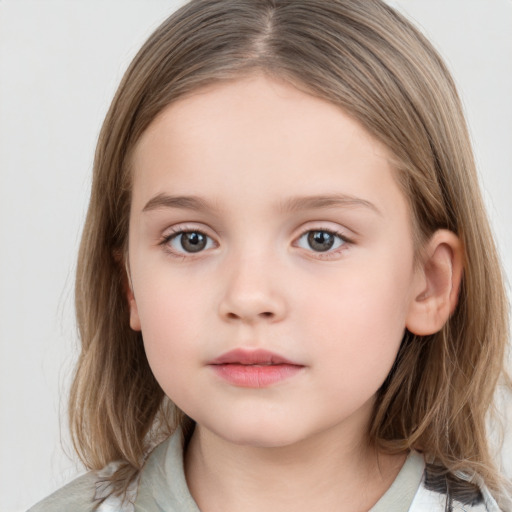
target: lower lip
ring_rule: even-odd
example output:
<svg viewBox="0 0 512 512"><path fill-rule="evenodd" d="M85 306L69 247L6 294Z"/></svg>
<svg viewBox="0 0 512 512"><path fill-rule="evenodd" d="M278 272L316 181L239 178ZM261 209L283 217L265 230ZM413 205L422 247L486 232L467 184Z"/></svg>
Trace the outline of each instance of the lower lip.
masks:
<svg viewBox="0 0 512 512"><path fill-rule="evenodd" d="M216 364L211 366L218 376L235 385L240 387L255 388L260 388L267 387L287 379L299 373L303 368L302 366L289 364L261 365L225 364Z"/></svg>

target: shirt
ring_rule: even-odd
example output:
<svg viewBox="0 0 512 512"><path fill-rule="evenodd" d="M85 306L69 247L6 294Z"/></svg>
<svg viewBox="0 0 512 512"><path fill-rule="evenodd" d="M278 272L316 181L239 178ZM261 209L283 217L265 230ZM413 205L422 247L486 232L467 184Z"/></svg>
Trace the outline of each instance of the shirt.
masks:
<svg viewBox="0 0 512 512"><path fill-rule="evenodd" d="M106 498L96 511L101 512L201 512L191 495L186 482L183 463L183 442L181 431L177 431L172 436L155 448L148 458L137 479L132 483L124 500L120 498L110 495L110 484L104 482L104 477L115 471L115 463L99 472L91 472L75 480L30 509L28 512L54 512L68 510L75 512L92 512L99 499ZM499 507L487 488L483 483L473 483L463 474L452 474L433 464L426 463L424 457L414 450L408 456L401 470L390 487L369 512L500 512Z"/></svg>

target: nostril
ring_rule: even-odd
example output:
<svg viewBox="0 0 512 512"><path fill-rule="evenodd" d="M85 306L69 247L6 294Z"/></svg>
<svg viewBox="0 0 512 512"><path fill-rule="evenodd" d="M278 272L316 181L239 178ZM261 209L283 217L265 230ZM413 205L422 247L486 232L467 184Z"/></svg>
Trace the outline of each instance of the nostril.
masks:
<svg viewBox="0 0 512 512"><path fill-rule="evenodd" d="M228 312L225 317L231 320L241 320L245 318L245 316L232 312ZM271 319L275 317L275 313L271 312L262 312L256 315L256 317L253 317L254 319L258 317L261 319L262 318L267 319ZM253 315L248 315L251 316Z"/></svg>

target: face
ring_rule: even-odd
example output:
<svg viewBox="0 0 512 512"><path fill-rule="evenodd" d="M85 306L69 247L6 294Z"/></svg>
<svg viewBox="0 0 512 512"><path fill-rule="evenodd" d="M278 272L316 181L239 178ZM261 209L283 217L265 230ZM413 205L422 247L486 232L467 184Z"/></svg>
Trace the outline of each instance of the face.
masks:
<svg viewBox="0 0 512 512"><path fill-rule="evenodd" d="M290 85L257 75L237 81L211 86L172 104L152 123L139 142L133 156L133 192L129 234L128 264L133 294L129 294L132 329L141 330L150 366L165 393L202 428L234 443L261 446L286 446L331 430L351 431L361 436L367 431L375 395L390 371L402 339L414 293L415 271L410 212L395 180L385 148L367 134L359 124L334 105L303 93Z"/></svg>

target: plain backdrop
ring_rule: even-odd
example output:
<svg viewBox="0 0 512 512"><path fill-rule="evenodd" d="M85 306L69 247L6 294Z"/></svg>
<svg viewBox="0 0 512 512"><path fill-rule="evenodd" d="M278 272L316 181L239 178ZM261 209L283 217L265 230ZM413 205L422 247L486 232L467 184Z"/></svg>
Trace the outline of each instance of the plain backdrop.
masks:
<svg viewBox="0 0 512 512"><path fill-rule="evenodd" d="M93 155L100 126L116 87L130 59L150 33L180 3L169 0L0 0L0 511L20 512L82 471L71 450L66 422L66 395L78 347L73 316L73 284L76 253L88 198ZM444 56L458 83L469 121L484 192L507 274L512 277L512 12L512 0L402 0L390 2L416 21ZM509 468L512 455L510 438L503 454Z"/></svg>

